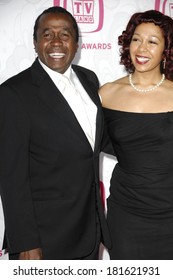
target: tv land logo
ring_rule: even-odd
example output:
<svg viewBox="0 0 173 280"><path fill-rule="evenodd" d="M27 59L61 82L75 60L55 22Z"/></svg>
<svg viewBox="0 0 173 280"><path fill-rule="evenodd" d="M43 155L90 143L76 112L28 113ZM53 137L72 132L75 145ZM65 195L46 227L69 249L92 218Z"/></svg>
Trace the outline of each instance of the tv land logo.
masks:
<svg viewBox="0 0 173 280"><path fill-rule="evenodd" d="M81 33L89 33L98 32L102 29L103 25L104 17L104 7L103 0L54 0L53 6L59 6L63 7L73 14L79 26Z"/></svg>
<svg viewBox="0 0 173 280"><path fill-rule="evenodd" d="M157 10L171 17L172 19L173 17L173 0L172 1L166 0L155 0L155 10Z"/></svg>

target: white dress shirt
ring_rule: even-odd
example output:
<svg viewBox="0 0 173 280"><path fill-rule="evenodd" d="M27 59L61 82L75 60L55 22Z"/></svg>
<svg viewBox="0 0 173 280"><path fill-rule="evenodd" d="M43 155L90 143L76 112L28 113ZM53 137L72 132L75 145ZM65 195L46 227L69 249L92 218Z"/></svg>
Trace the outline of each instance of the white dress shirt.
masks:
<svg viewBox="0 0 173 280"><path fill-rule="evenodd" d="M93 102L83 87L77 76L73 70L71 66L70 66L64 74L61 74L49 68L39 60L40 63L44 69L48 74L61 93L68 103L75 115L89 142L93 150L94 150L95 141L96 125L96 121L97 107Z"/></svg>

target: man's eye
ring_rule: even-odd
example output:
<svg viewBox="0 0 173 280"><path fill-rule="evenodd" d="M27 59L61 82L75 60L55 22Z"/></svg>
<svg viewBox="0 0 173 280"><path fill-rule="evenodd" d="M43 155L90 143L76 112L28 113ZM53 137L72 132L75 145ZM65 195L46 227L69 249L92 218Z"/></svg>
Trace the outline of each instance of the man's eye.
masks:
<svg viewBox="0 0 173 280"><path fill-rule="evenodd" d="M61 33L60 36L61 39L65 39L65 40L69 38L71 36L67 33Z"/></svg>
<svg viewBox="0 0 173 280"><path fill-rule="evenodd" d="M52 38L53 35L50 33L46 33L42 35L44 36L42 37L47 38Z"/></svg>

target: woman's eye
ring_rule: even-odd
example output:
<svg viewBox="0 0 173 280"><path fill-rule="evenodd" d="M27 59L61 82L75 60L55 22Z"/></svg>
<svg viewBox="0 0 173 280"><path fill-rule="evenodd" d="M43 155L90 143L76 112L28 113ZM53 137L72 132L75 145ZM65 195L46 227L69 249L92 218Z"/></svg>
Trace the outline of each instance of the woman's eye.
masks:
<svg viewBox="0 0 173 280"><path fill-rule="evenodd" d="M138 41L139 39L134 37L133 39L132 37L132 41Z"/></svg>
<svg viewBox="0 0 173 280"><path fill-rule="evenodd" d="M149 43L154 44L158 45L157 44L157 42L153 41L149 41Z"/></svg>

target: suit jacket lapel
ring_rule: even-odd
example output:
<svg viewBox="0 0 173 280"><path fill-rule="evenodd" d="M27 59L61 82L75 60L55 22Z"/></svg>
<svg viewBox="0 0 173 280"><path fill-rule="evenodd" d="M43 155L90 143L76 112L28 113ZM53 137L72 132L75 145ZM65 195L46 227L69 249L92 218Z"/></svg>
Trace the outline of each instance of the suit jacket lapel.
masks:
<svg viewBox="0 0 173 280"><path fill-rule="evenodd" d="M100 101L98 97L98 91L96 87L97 86L93 87L92 87L88 79L87 74L85 74L82 70L81 72L80 68L75 65L72 65L72 67L74 71L78 77L81 83L88 94L92 100L95 104L97 106L99 105L99 101Z"/></svg>
<svg viewBox="0 0 173 280"><path fill-rule="evenodd" d="M102 109L100 100L96 86L94 87L91 86L91 82L90 84L89 81L87 77L83 71L80 71L80 67L79 69L78 66L74 65L72 65L72 67L79 79L86 91L90 97L97 107L96 126L95 146L95 147L94 151L97 152L100 148L100 144L102 136L103 130L103 120Z"/></svg>
<svg viewBox="0 0 173 280"><path fill-rule="evenodd" d="M74 131L78 134L80 138L86 141L86 139L85 135L78 122L72 110L67 102L55 85L49 76L46 72L41 66L37 60L36 60L31 67L31 70L33 82L38 88L37 93L40 98L41 99L52 109L58 116L59 120L60 119Z"/></svg>
<svg viewBox="0 0 173 280"><path fill-rule="evenodd" d="M89 143L72 110L67 102L55 85L49 76L46 72L41 66L37 58L31 67L31 71L32 75L33 83L39 87L37 93L42 100L56 113L58 113L58 117L70 127L74 131L78 134L80 138ZM77 68L77 70L74 65L73 68L82 84L92 100L96 105L98 109L97 111L96 124L96 133L95 146L95 150L98 148L100 141L102 131L101 110L100 101L98 95L97 90L90 86L87 78L82 71ZM95 90L97 92L92 92Z"/></svg>

